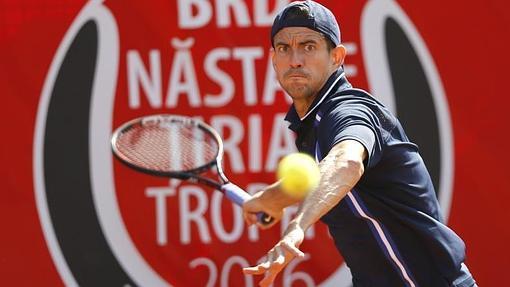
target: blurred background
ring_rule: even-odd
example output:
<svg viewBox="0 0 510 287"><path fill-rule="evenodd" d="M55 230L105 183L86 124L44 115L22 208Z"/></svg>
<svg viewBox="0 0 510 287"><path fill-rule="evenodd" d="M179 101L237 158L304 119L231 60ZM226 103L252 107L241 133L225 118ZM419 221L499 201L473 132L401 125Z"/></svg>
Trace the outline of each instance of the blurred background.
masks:
<svg viewBox="0 0 510 287"><path fill-rule="evenodd" d="M276 163L282 156L295 151L294 139L283 120L290 101L276 82L269 57L269 31L275 13L290 0L65 1L57 0L0 0L0 87L2 91L2 146L0 150L2 183L0 205L0 272L4 286L254 286L259 279L241 274L241 267L257 262L275 243L296 209L289 208L281 224L264 232L244 225L240 210L209 189L189 183L152 177L129 170L114 160L108 147L111 131L132 117L162 113L198 116L218 130L225 140L225 169L232 180L252 193L275 180ZM418 143L435 185L445 220L463 239L467 247L467 264L480 286L510 286L510 279L504 275L510 263L510 230L507 226L510 195L509 170L509 94L507 90L510 42L510 5L505 0L459 1L319 0L334 12L342 30L342 41L349 51L344 68L353 85L371 92L397 114L412 140ZM323 224L316 224L309 232L302 248L308 256L288 266L275 282L275 286L350 286L350 274L334 247Z"/></svg>

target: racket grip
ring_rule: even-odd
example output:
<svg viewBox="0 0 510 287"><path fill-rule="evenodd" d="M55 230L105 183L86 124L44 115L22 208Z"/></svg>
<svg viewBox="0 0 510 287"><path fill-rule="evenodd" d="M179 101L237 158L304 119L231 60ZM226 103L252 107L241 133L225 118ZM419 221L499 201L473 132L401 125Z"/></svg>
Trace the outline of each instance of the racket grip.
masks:
<svg viewBox="0 0 510 287"><path fill-rule="evenodd" d="M251 195L236 185L232 183L227 183L222 186L222 190L229 199L241 207L247 200L251 199ZM259 212L257 215L258 220L261 224L266 225L272 223L275 219L263 212Z"/></svg>

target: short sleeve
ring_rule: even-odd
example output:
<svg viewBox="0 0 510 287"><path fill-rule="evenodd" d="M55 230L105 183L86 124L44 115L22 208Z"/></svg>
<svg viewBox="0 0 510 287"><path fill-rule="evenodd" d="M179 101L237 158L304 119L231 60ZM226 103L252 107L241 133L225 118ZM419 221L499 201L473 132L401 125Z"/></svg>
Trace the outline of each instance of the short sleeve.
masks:
<svg viewBox="0 0 510 287"><path fill-rule="evenodd" d="M317 136L321 150L328 152L336 144L344 140L355 140L362 144L367 151L368 157L365 162L365 168L369 169L375 165L380 160L382 147L382 138L377 117L370 108L360 103L341 103L323 114L317 130L318 132Z"/></svg>

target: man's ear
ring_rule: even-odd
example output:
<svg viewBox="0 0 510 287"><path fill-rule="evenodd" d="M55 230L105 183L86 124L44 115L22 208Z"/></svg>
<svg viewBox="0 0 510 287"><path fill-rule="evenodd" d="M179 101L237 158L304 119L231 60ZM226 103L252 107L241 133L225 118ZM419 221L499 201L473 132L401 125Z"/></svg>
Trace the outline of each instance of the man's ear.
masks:
<svg viewBox="0 0 510 287"><path fill-rule="evenodd" d="M345 46L344 46L340 44L341 45L339 45L332 49L331 53L334 63L335 66L340 67L344 62L346 55L346 50Z"/></svg>
<svg viewBox="0 0 510 287"><path fill-rule="evenodd" d="M273 63L275 63L274 59L275 53L275 51L273 47L271 47L269 51L271 60L272 62L273 68L275 64Z"/></svg>

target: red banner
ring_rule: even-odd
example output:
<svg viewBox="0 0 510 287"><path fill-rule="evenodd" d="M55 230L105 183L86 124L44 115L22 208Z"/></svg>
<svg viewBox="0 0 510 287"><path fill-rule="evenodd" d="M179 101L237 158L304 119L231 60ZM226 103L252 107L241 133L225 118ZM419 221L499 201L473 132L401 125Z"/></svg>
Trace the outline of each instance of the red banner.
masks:
<svg viewBox="0 0 510 287"><path fill-rule="evenodd" d="M82 285L159 286L255 286L259 279L241 274L241 267L257 262L278 239L296 208L288 208L282 222L266 232L244 225L241 210L209 188L175 180L157 178L135 172L113 160L109 145L110 132L124 122L138 116L160 113L186 115L201 118L219 131L225 142L225 167L228 177L251 193L274 181L276 165L281 157L295 150L294 139L283 119L290 101L276 81L269 56L269 30L275 13L289 0L236 1L180 0L143 2L135 1L4 1L0 11L1 85L6 103L2 117L4 125L1 171L4 179L0 209L3 227L0 264L5 285L28 286ZM429 169L447 222L467 244L467 263L480 286L502 286L510 284L503 274L510 258L510 232L506 225L505 202L510 199L510 185L504 180L508 172L506 143L509 139L505 107L510 101L501 89L509 65L509 5L504 1L451 3L424 1L320 1L334 12L341 26L342 40L348 51L345 68L348 79L356 86L370 91L398 115L412 140L417 142ZM350 272L330 241L325 225L318 223L308 233L302 248L307 257L288 266L275 282L275 286L350 286Z"/></svg>

